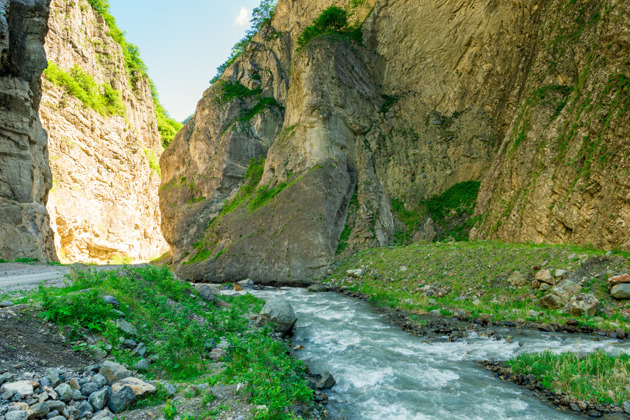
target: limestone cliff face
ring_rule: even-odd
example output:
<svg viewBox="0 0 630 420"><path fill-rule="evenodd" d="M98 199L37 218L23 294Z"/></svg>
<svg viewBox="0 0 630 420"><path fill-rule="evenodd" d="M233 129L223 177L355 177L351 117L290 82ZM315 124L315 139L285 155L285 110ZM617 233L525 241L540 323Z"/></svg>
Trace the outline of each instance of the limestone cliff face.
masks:
<svg viewBox="0 0 630 420"><path fill-rule="evenodd" d="M52 232L45 204L52 181L48 160L46 133L42 128L37 112L41 95L40 75L46 66L46 60L43 43L46 34L49 9L47 0L0 0L0 258L7 260L22 258L36 258L42 261L56 261Z"/></svg>
<svg viewBox="0 0 630 420"><path fill-rule="evenodd" d="M484 221L473 236L479 238L497 238L508 241L590 244L600 248L630 250L630 159L630 1L613 0L571 2L550 1L541 17L533 62L520 100L513 111L510 126L494 164L484 179L477 211Z"/></svg>
<svg viewBox="0 0 630 420"><path fill-rule="evenodd" d="M280 0L273 21L256 36L248 49L203 96L196 113L162 157L163 182L160 195L164 231L180 275L194 280L227 281L247 277L270 283L307 283L323 275L339 253L390 244L400 224L392 210L391 199L401 200L408 211L415 211L420 202L464 181L485 181L480 200L482 212L502 201L502 192L491 194L497 181L516 196L520 186L508 175L505 140L525 118L518 116L535 83L563 85L563 80L536 82L537 67L547 60L539 57L545 45L563 34L563 28L555 26L566 2L519 0L509 2L449 0L437 2L410 0L374 0L365 2ZM302 49L295 48L298 35L324 9L332 4L346 8L363 30L362 44L336 35L321 36ZM592 51L608 46L620 56L617 65L609 59L604 66L619 66L628 50L623 25L615 31L611 23ZM605 103L621 103L611 115L620 120L628 92L614 84L626 79L616 78ZM610 22L627 12L627 2L607 2L608 8ZM526 168L533 167L527 157L540 148L528 141L517 161ZM603 76L591 86L585 78L584 92L606 92ZM569 2L587 15L583 18L589 21L593 2ZM535 130L536 118L528 114L527 130ZM531 181L533 172L524 170L519 182ZM249 163L255 158L265 158L263 169ZM571 37L587 36L588 30L568 32ZM540 136L550 134L549 124L540 127ZM483 228L474 232L479 238L491 235ZM588 57L588 52L571 51L571 56ZM534 226L538 216L524 212ZM564 59L557 58L557 69L565 68ZM489 227L495 210L482 224ZM568 71L579 80L579 68ZM620 143L625 137L608 131ZM510 241L511 230L500 237ZM559 48L559 57L568 50ZM516 239L531 239L528 234Z"/></svg>
<svg viewBox="0 0 630 420"><path fill-rule="evenodd" d="M50 160L54 181L48 204L59 254L65 261L104 262L117 256L128 256L135 259L148 259L164 253L165 243L161 232L157 193L160 182L160 176L156 166L151 170L149 159L152 155L157 162L161 147L149 82L145 77L133 81L126 70L121 46L110 36L109 29L102 16L94 11L86 0L52 0L49 30L45 44L48 60L63 71L70 72L76 66L93 78L97 85L108 85L119 92L124 108L123 115L104 115L85 105L63 86L59 86L44 77L42 105L40 111L42 122L49 134Z"/></svg>

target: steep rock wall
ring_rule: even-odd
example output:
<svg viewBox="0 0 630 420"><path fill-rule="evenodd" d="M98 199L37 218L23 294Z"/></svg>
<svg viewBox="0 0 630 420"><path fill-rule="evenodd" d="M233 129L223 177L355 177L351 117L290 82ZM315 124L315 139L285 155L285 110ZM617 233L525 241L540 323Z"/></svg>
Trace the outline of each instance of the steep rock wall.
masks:
<svg viewBox="0 0 630 420"><path fill-rule="evenodd" d="M122 115L104 115L85 105L65 87L44 78L43 85L44 89L40 113L42 122L49 134L50 159L54 182L48 203L53 228L56 232L56 248L64 261L104 262L117 257L130 257L134 259L148 259L164 253L166 244L161 233L157 193L160 182L157 158L162 152L149 81L143 77L133 80L127 72L121 47L111 36L105 20L84 0L53 0L51 4L50 29L45 45L49 61L65 72L72 72L75 66L94 79L98 86L108 85L118 92L124 108ZM155 160L152 170L149 159Z"/></svg>
<svg viewBox="0 0 630 420"><path fill-rule="evenodd" d="M345 252L391 243L397 224L389 199L400 199L412 211L416 202L440 193L458 182L480 179L488 169L511 117L508 108L518 102L533 50L540 2L446 1L438 3L397 0L363 2L325 1L280 1L274 19L255 38L247 50L204 95L193 118L179 134L160 162L165 176L160 192L164 231L180 275L198 280L235 280L246 276L273 283L307 283L324 274L337 255L342 234L348 245ZM324 8L334 4L350 9L356 22L363 23L363 46L335 34L319 38L300 51L296 50L296 38ZM267 157L260 177L246 171L252 158ZM240 98L225 94L237 85L249 89Z"/></svg>
<svg viewBox="0 0 630 420"><path fill-rule="evenodd" d="M52 179L49 167L46 133L42 128L37 112L41 96L40 75L47 65L43 44L46 34L49 9L47 0L0 0L0 216L0 258L7 260L22 258L36 258L42 261L56 261L56 257L48 213L45 206Z"/></svg>
<svg viewBox="0 0 630 420"><path fill-rule="evenodd" d="M538 243L570 243L595 246L599 248L630 250L630 177L630 30L630 2L621 0L569 1L549 1L538 29L535 55L521 99L514 110L511 122L497 158L482 184L477 211L483 222L472 234L474 238L493 238L509 241L532 241Z"/></svg>

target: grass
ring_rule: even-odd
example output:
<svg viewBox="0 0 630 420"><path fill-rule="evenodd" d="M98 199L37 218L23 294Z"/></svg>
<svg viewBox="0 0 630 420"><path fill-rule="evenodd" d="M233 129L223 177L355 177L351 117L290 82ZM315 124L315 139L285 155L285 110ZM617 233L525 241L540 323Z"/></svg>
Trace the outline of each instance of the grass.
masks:
<svg viewBox="0 0 630 420"><path fill-rule="evenodd" d="M161 177L161 169L159 163L159 158L154 150L148 148L144 148L144 153L147 159L151 171Z"/></svg>
<svg viewBox="0 0 630 420"><path fill-rule="evenodd" d="M125 117L126 113L126 108L121 98L120 92L114 89L108 84L98 85L92 77L79 67L75 65L68 72L58 67L55 63L49 62L47 68L44 72L44 77L57 86L63 87L67 92L81 101L83 105L94 110L100 114L107 117L112 116L120 116Z"/></svg>
<svg viewBox="0 0 630 420"><path fill-rule="evenodd" d="M303 48L316 38L323 35L334 34L362 43L362 32L360 27L351 27L348 22L349 16L349 12L337 6L331 6L324 10L314 21L312 25L306 27L297 40L298 50Z"/></svg>
<svg viewBox="0 0 630 420"><path fill-rule="evenodd" d="M344 260L327 281L334 285L344 286L367 295L372 303L378 306L403 309L422 316L435 309L456 313L460 310L465 311L470 320L486 313L495 322L510 322L529 321L539 323L557 323L564 326L571 317L582 325L611 330L619 328L630 331L626 304L612 299L607 290L607 273L619 274L627 272L629 268L628 260L625 254L607 257L603 251L566 246L557 246L522 244L506 244L498 242L454 242L450 243L419 243L404 247L395 247L366 250ZM594 316L575 317L560 310L552 310L540 306L540 299L545 293L527 286L520 289L512 288L506 279L517 270L533 281L534 274L539 268L566 269L584 279L582 292L594 294L600 301L601 310ZM366 275L359 280L347 278L346 271L360 267L366 268ZM428 287L445 292L443 296L425 294L422 288ZM533 318L529 311L537 312L537 316Z"/></svg>
<svg viewBox="0 0 630 420"><path fill-rule="evenodd" d="M19 258L15 260L8 261L0 258L0 264L7 263L18 263L33 264L38 262L39 260L36 258Z"/></svg>
<svg viewBox="0 0 630 420"><path fill-rule="evenodd" d="M112 346L111 354L118 362L131 366L142 358L134 355L120 345L120 338L131 338L117 326L116 320L120 318L115 309L103 301L102 296L113 295L121 304L118 309L125 314L124 319L132 324L137 330L134 340L145 343L148 356L157 356L147 374L150 378L194 382L200 379L213 385L217 382L232 383L245 383L251 392L252 403L267 405L268 411L259 414L257 418L266 419L288 418L285 410L297 403L306 403L312 399L312 391L307 387L303 363L290 357L287 345L270 337L271 329L251 330L249 316L260 311L264 302L251 295L223 298L231 307L223 308L203 303L187 283L178 281L168 269L155 267L137 268L128 267L116 272L86 271L77 273L73 282L60 289L41 288L37 293L23 298L24 302L31 298L41 301L44 309L43 318L69 328L71 339L82 339L87 332L95 334L101 347ZM226 370L215 377L214 362L208 358L206 343L213 341L217 343L227 340L230 344L226 360ZM142 407L165 402L166 393L159 394L150 401L139 402Z"/></svg>
<svg viewBox="0 0 630 420"><path fill-rule="evenodd" d="M583 401L588 401L594 403L612 403L621 404L625 401L630 400L630 390L627 385L630 380L630 355L623 353L618 356L611 356L602 351L598 351L584 355L574 352L555 354L549 351L521 355L508 362L514 373L526 375L533 374L545 388L553 390L560 390Z"/></svg>
<svg viewBox="0 0 630 420"><path fill-rule="evenodd" d="M273 97L262 97L262 88L250 89L238 81L234 82L230 82L220 81L217 85L219 88L216 101L221 104L226 104L236 100L242 101L252 98L257 101L253 107L242 109L239 116L235 122L240 122L245 123L251 121L252 118L262 112L266 109L272 107L283 110L283 106L278 103Z"/></svg>

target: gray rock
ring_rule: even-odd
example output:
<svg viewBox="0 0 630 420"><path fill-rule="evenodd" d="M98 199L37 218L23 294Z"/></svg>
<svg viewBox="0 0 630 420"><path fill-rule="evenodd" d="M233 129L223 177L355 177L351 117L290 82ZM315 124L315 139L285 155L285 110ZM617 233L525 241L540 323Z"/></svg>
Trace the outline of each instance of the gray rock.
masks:
<svg viewBox="0 0 630 420"><path fill-rule="evenodd" d="M2 300L4 301L0 301L0 308L2 308L14 306L14 303L12 301L6 300Z"/></svg>
<svg viewBox="0 0 630 420"><path fill-rule="evenodd" d="M320 293L329 291L329 290L328 286L321 284L315 284L317 285L312 285L307 288L308 293L309 292L316 293Z"/></svg>
<svg viewBox="0 0 630 420"><path fill-rule="evenodd" d="M622 405L624 413L629 414L630 414L630 402L628 401L624 401Z"/></svg>
<svg viewBox="0 0 630 420"><path fill-rule="evenodd" d="M83 395L81 391L77 389L74 389L73 391L73 395L72 399L76 401L79 401L87 399Z"/></svg>
<svg viewBox="0 0 630 420"><path fill-rule="evenodd" d="M46 370L46 377L50 382L50 386L54 388L55 387L56 387L62 382L60 378L59 372L57 369L51 368Z"/></svg>
<svg viewBox="0 0 630 420"><path fill-rule="evenodd" d="M66 408L66 404L64 402L56 400L48 400L46 403L51 411L57 411L61 413Z"/></svg>
<svg viewBox="0 0 630 420"><path fill-rule="evenodd" d="M88 399L89 404L92 406L94 412L102 410L106 405L109 399L111 390L108 386L104 388L91 394Z"/></svg>
<svg viewBox="0 0 630 420"><path fill-rule="evenodd" d="M167 394L169 397L174 396L177 392L176 388L171 384L169 383L165 383L164 385L164 389L165 389Z"/></svg>
<svg viewBox="0 0 630 420"><path fill-rule="evenodd" d="M125 333L131 336L135 336L137 334L137 330L135 326L134 326L128 322L122 319L117 319L116 324L120 330L121 330Z"/></svg>
<svg viewBox="0 0 630 420"><path fill-rule="evenodd" d="M535 280L539 281L542 285L543 284L555 285L555 280L550 270L539 270L535 275Z"/></svg>
<svg viewBox="0 0 630 420"><path fill-rule="evenodd" d="M9 382L14 380L14 375L8 372L7 372L0 375L0 385L5 384L3 383Z"/></svg>
<svg viewBox="0 0 630 420"><path fill-rule="evenodd" d="M556 269L554 274L556 278L563 278L567 276L569 271L561 269Z"/></svg>
<svg viewBox="0 0 630 420"><path fill-rule="evenodd" d="M256 287L255 286L254 282L250 279L247 279L243 280L238 282L238 283L242 288L244 290L252 290Z"/></svg>
<svg viewBox="0 0 630 420"><path fill-rule="evenodd" d="M195 284L194 287L195 289L198 293L201 298L202 299L207 302L213 302L214 300L214 296L215 294L213 290L209 285L205 284Z"/></svg>
<svg viewBox="0 0 630 420"><path fill-rule="evenodd" d="M134 369L135 369L139 371L147 371L149 368L149 363L147 359L142 359L134 364Z"/></svg>
<svg viewBox="0 0 630 420"><path fill-rule="evenodd" d="M86 401L82 401L78 407L77 406L79 413L79 419L84 418L93 413L93 411L92 407L90 403Z"/></svg>
<svg viewBox="0 0 630 420"><path fill-rule="evenodd" d="M558 309L564 307L569 301L571 297L579 293L581 289L581 285L571 281L566 280L559 285L553 287L549 293L540 300L541 306L552 309Z"/></svg>
<svg viewBox="0 0 630 420"><path fill-rule="evenodd" d="M106 379L103 375L99 374L97 374L92 378L92 382L96 384L98 388L99 389L106 385L107 384L107 380Z"/></svg>
<svg viewBox="0 0 630 420"><path fill-rule="evenodd" d="M101 388L97 383L93 382L89 382L84 384L81 386L81 391L82 395L87 396L95 392L100 388Z"/></svg>
<svg viewBox="0 0 630 420"><path fill-rule="evenodd" d="M34 390L32 386L29 381L18 381L16 382L5 383L3 386L6 391L13 390L22 397L27 397L33 395Z"/></svg>
<svg viewBox="0 0 630 420"><path fill-rule="evenodd" d="M361 278L365 273L365 270L363 269L352 269L354 270L349 270L346 272L349 277L357 278Z"/></svg>
<svg viewBox="0 0 630 420"><path fill-rule="evenodd" d="M58 395L58 399L64 402L68 402L72 400L73 398L73 391L71 387L67 384L63 383L59 385L54 389Z"/></svg>
<svg viewBox="0 0 630 420"><path fill-rule="evenodd" d="M123 343L123 346L129 349L135 349L137 346L138 345L136 341L130 339L126 339Z"/></svg>
<svg viewBox="0 0 630 420"><path fill-rule="evenodd" d="M129 386L125 386L118 391L112 394L108 402L108 407L112 413L117 414L123 411L135 400L136 396L133 390Z"/></svg>
<svg viewBox="0 0 630 420"><path fill-rule="evenodd" d="M94 414L94 415L91 420L113 420L114 416L107 408L104 409Z"/></svg>
<svg viewBox="0 0 630 420"><path fill-rule="evenodd" d="M611 290L611 296L617 299L630 299L630 283L619 283L621 284L616 284Z"/></svg>
<svg viewBox="0 0 630 420"><path fill-rule="evenodd" d="M28 418L31 419L37 419L45 417L50 411L50 409L46 402L42 402L31 406L29 409L28 414Z"/></svg>
<svg viewBox="0 0 630 420"><path fill-rule="evenodd" d="M317 388L322 390L326 389L330 389L334 387L336 385L336 381L332 375L328 372L325 372L320 380L317 384Z"/></svg>
<svg viewBox="0 0 630 420"><path fill-rule="evenodd" d="M88 366L83 370L86 372L98 372L102 365L100 364L94 364L89 366Z"/></svg>
<svg viewBox="0 0 630 420"><path fill-rule="evenodd" d="M144 343L139 343L136 348L133 350L132 355L138 355L142 357L144 357L147 351Z"/></svg>
<svg viewBox="0 0 630 420"><path fill-rule="evenodd" d="M274 331L284 334L290 333L297 321L297 318L293 309L289 302L285 299L272 299L265 304L260 314L261 314L259 321L260 325L265 325L271 322L273 326Z"/></svg>
<svg viewBox="0 0 630 420"><path fill-rule="evenodd" d="M51 384L48 378L47 377L43 377L39 380L41 388L45 387L46 386L51 386Z"/></svg>
<svg viewBox="0 0 630 420"><path fill-rule="evenodd" d="M107 295L103 297L103 301L117 308L120 307L120 303L115 297Z"/></svg>
<svg viewBox="0 0 630 420"><path fill-rule="evenodd" d="M517 288L521 288L529 285L530 284L528 280L519 271L515 271L508 277L508 281L511 286Z"/></svg>
<svg viewBox="0 0 630 420"><path fill-rule="evenodd" d="M28 418L28 414L26 411L20 410L15 410L13 411L7 412L5 415L6 420L27 420Z"/></svg>
<svg viewBox="0 0 630 420"><path fill-rule="evenodd" d="M131 376L131 372L123 366L117 363L109 361L105 361L100 369L99 374L105 377L108 386L117 381Z"/></svg>
<svg viewBox="0 0 630 420"><path fill-rule="evenodd" d="M567 305L566 310L569 313L576 316L595 315L597 309L599 305L599 301L594 295L590 294L579 294L572 297Z"/></svg>
<svg viewBox="0 0 630 420"><path fill-rule="evenodd" d="M48 420L66 420L66 417L62 416L55 416Z"/></svg>
<svg viewBox="0 0 630 420"><path fill-rule="evenodd" d="M55 411L51 411L46 415L46 419L51 419L57 417L65 418L59 415L61 414L58 411L54 410Z"/></svg>

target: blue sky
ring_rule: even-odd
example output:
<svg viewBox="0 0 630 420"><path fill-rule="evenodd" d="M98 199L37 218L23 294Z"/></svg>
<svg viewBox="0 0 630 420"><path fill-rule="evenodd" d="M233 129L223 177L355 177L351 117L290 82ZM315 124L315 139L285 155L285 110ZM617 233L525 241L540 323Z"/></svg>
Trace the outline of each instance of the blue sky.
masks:
<svg viewBox="0 0 630 420"><path fill-rule="evenodd" d="M126 32L127 41L136 44L140 49L142 58L149 68L149 75L156 84L162 103L174 118L181 121L193 113L202 94L209 86L209 80L216 74L216 69L228 56L233 45L242 38L249 25L251 10L259 4L260 0L239 0L235 1L215 0L179 0L175 2L164 0L110 0L111 12L116 19L119 27Z"/></svg>

